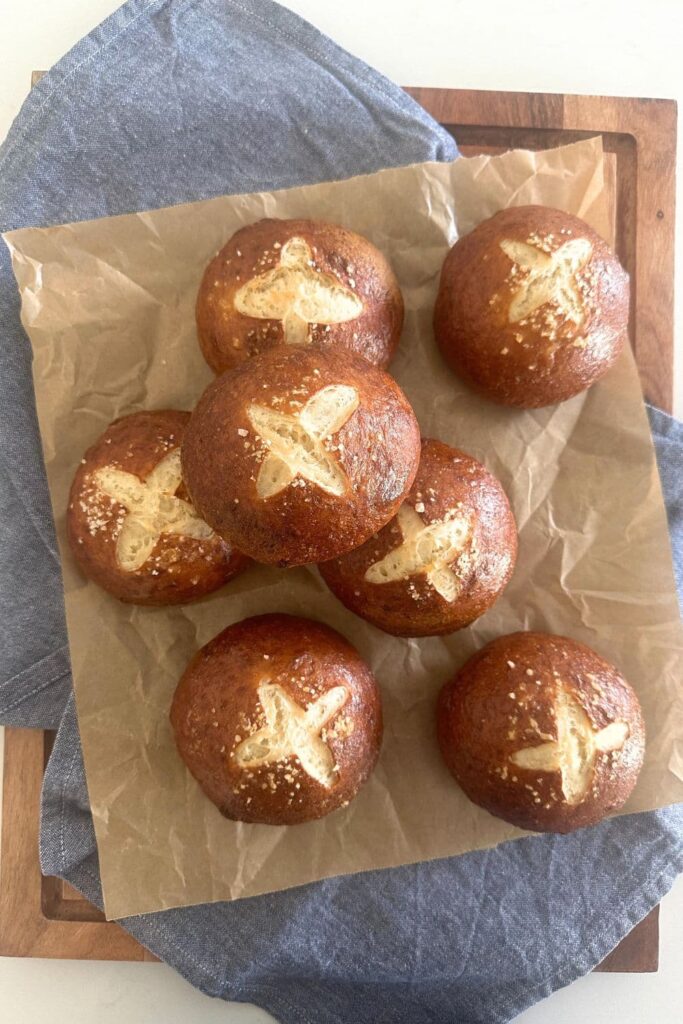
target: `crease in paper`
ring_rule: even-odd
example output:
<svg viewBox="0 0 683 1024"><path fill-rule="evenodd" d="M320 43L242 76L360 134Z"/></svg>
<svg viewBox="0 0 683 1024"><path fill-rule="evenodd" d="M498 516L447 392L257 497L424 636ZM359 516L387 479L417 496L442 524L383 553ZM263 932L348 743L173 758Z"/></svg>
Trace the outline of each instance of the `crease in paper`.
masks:
<svg viewBox="0 0 683 1024"><path fill-rule="evenodd" d="M564 633L589 644L619 666L641 696L648 735L646 767L624 812L650 809L683 800L682 640L664 508L637 373L629 351L592 391L557 407L523 412L493 406L471 394L443 364L432 339L431 316L441 262L454 239L503 206L538 202L579 214L609 240L610 231L599 138L558 149L412 166L334 183L208 201L54 228L19 230L6 235L22 297L23 320L33 343L36 398L64 572L67 617L81 736L96 832L107 916L117 917L201 902L250 896L348 872L392 866L488 847L524 834L471 804L450 779L434 743L433 702L442 683L481 645L500 634L528 628ZM151 609L122 605L79 576L65 544L64 519L69 484L83 452L114 417L142 408L191 408L211 377L196 342L192 307L205 265L236 229L263 216L314 217L337 221L366 235L386 253L399 278L406 302L406 324L398 356L391 368L414 405L424 433L466 449L500 478L511 499L520 530L519 559L511 584L493 609L468 629L443 638L402 640L389 637L352 615L328 592L314 567L286 571L254 566L218 594L183 608ZM231 622L266 611L287 611L325 621L345 634L371 664L382 686L386 728L381 762L353 804L317 822L285 829L228 822L204 796L175 753L167 712L177 680L194 651Z"/></svg>

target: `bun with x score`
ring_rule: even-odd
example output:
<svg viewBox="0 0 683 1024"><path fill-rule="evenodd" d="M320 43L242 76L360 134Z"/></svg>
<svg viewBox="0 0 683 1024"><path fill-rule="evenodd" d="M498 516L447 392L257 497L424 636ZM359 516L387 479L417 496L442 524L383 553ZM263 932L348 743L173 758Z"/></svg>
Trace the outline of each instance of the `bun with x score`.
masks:
<svg viewBox="0 0 683 1024"><path fill-rule="evenodd" d="M84 574L120 600L144 605L162 605L190 602L218 589L243 569L249 561L211 529L190 504L181 476L180 443L191 414L176 409L134 413L114 421L82 458L71 487L66 520L68 539L77 563Z"/></svg>
<svg viewBox="0 0 683 1024"><path fill-rule="evenodd" d="M416 474L420 447L419 429L414 413L398 385L388 374L349 352L280 347L247 362L216 379L202 395L183 439L182 452L183 475L197 510L216 531L255 560L284 567L332 558L359 545L395 515Z"/></svg>
<svg viewBox="0 0 683 1024"><path fill-rule="evenodd" d="M494 815L524 829L564 833L595 824L625 803L636 783L643 762L645 737L641 707L634 691L614 666L584 645L564 637L541 633L522 632L498 638L473 655L441 692L437 713L438 740L447 766L468 797Z"/></svg>
<svg viewBox="0 0 683 1024"><path fill-rule="evenodd" d="M371 773L378 757L383 732L379 689L371 671L353 647L339 634L322 624L286 615L262 615L230 626L197 653L179 682L171 707L171 720L179 754L208 797L226 817L241 821L285 826L316 819L350 803Z"/></svg>
<svg viewBox="0 0 683 1024"><path fill-rule="evenodd" d="M399 343L404 313L401 291L392 270L382 253L367 239L336 224L310 220L264 219L238 230L209 264L204 274L197 297L196 314L199 343L206 360L217 374L233 367L251 357L278 346L295 347L313 346L356 353L383 368L389 363Z"/></svg>
<svg viewBox="0 0 683 1024"><path fill-rule="evenodd" d="M319 565L319 570L333 593L351 610L387 632L398 636L419 636L443 634L463 628L484 613L494 603L512 575L517 551L517 533L513 515L502 485L476 459L435 439L422 440L420 463L415 481L394 519L360 547L336 559Z"/></svg>
<svg viewBox="0 0 683 1024"><path fill-rule="evenodd" d="M457 242L443 264L434 317L435 337L445 359L460 377L491 400L505 405L533 408L561 402L581 392L605 374L617 358L626 339L629 307L629 278L604 240L581 219L558 210L537 205L503 209Z"/></svg>

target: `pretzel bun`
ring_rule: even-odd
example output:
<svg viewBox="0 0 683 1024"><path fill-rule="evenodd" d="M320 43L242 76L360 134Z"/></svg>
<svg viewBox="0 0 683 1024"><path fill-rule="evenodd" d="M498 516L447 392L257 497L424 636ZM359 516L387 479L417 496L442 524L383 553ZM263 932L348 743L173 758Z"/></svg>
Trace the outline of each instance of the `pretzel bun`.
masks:
<svg viewBox="0 0 683 1024"><path fill-rule="evenodd" d="M438 740L447 766L468 797L493 814L523 829L564 833L599 822L606 814L624 805L635 785L644 757L644 725L638 697L616 668L589 648L571 639L542 633L522 632L498 638L474 655L440 693L437 715Z"/></svg>
<svg viewBox="0 0 683 1024"><path fill-rule="evenodd" d="M346 350L362 356L377 366L387 366L399 343L404 313L403 300L396 277L382 253L365 238L340 226L322 221L263 219L237 231L206 268L197 296L196 317L199 343L207 363L218 374L276 346L315 346L328 350Z"/></svg>
<svg viewBox="0 0 683 1024"><path fill-rule="evenodd" d="M379 753L383 730L379 689L368 666L344 638L323 624L285 615L262 615L230 626L202 648L189 664L176 689L170 715L179 754L207 796L227 818L280 826L317 819L350 802L373 770Z"/></svg>
<svg viewBox="0 0 683 1024"><path fill-rule="evenodd" d="M506 405L533 408L561 402L581 392L605 374L619 355L626 337L629 311L629 278L604 240L582 220L559 210L538 206L524 206L501 210L455 244L444 261L434 315L435 337L445 359L460 377L491 400Z"/></svg>
<svg viewBox="0 0 683 1024"><path fill-rule="evenodd" d="M395 514L414 479L419 459L419 428L412 409L394 379L350 352L280 347L246 363L214 380L201 397L184 437L182 449L183 475L195 506L210 525L234 545L261 562L289 566L331 558L361 544Z"/></svg>
<svg viewBox="0 0 683 1024"><path fill-rule="evenodd" d="M180 443L191 414L175 410L132 413L113 422L83 457L72 482L66 518L67 535L74 556L83 574L122 601L147 605L163 605L189 602L216 590L245 568L249 561L203 522L190 504L180 474Z"/></svg>
<svg viewBox="0 0 683 1024"><path fill-rule="evenodd" d="M517 551L517 534L514 518L501 484L478 461L461 451L434 439L423 440L419 468L411 489L394 519L362 546L334 560L319 564L320 573L334 594L352 611L389 633L400 636L420 636L442 634L463 628L484 613L495 601L512 575Z"/></svg>

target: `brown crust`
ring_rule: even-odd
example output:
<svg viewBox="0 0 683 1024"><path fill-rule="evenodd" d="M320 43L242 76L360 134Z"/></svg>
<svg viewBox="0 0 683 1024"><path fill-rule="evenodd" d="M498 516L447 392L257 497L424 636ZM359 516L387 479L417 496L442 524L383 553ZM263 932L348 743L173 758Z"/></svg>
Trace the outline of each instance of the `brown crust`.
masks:
<svg viewBox="0 0 683 1024"><path fill-rule="evenodd" d="M237 231L208 265L201 281L196 304L196 317L199 343L205 358L215 373L221 373L262 352L284 343L283 321L246 316L235 308L235 295L246 282L279 265L283 245L293 237L302 238L311 248L315 270L332 276L357 295L363 304L363 312L356 319L334 324L311 324L309 333L312 343L324 349L344 349L362 356L377 366L387 367L398 345L403 323L404 307L400 288L391 267L381 252L365 238L336 224L310 220L263 219Z"/></svg>
<svg viewBox="0 0 683 1024"><path fill-rule="evenodd" d="M146 605L165 605L195 600L219 588L247 566L248 559L215 534L205 540L162 533L145 563L138 570L124 571L116 560L116 541L126 509L115 500L102 492L91 478L95 471L112 465L134 475L143 481L161 460L178 447L191 413L175 410L133 413L112 422L98 440L88 449L77 470L71 488L66 519L67 533L72 551L82 573L122 601ZM187 501L187 496L182 485L176 493Z"/></svg>
<svg viewBox="0 0 683 1024"><path fill-rule="evenodd" d="M202 648L189 664L176 689L170 715L179 754L204 791L226 817L237 820L277 825L294 824L322 817L352 800L375 766L381 744L382 724L380 692L371 671L353 647L335 631L317 622L285 615L262 615L230 626ZM307 773L297 756L252 767L239 767L234 754L240 743L265 723L257 688L264 681L278 684L299 707L306 708L334 687L343 686L348 691L346 701L320 732L335 761L336 779L329 788Z"/></svg>
<svg viewBox="0 0 683 1024"><path fill-rule="evenodd" d="M463 380L492 400L507 405L531 408L561 402L587 388L606 373L619 355L626 337L629 307L629 279L608 245L583 221L562 211L540 206L523 206L500 211L455 244L444 261L434 315L435 337L445 359ZM576 276L583 295L584 320L577 325L548 302L522 322L509 323L510 304L526 274L501 248L501 240L545 245L553 252L571 239L588 239L592 246L591 256Z"/></svg>
<svg viewBox="0 0 683 1024"><path fill-rule="evenodd" d="M197 510L216 531L258 561L288 566L332 558L359 545L393 517L411 485L418 467L420 445L419 428L410 404L392 377L350 353L281 347L263 355L216 379L202 395L186 432L182 447L183 475ZM355 389L360 402L356 410L323 446L346 477L346 490L338 496L299 476L277 493L264 499L257 494L258 477L268 450L246 411L256 405L298 418L309 399L327 387L340 385Z"/></svg>
<svg viewBox="0 0 683 1024"><path fill-rule="evenodd" d="M320 573L332 591L348 608L386 632L399 636L420 636L444 634L463 628L484 613L496 600L512 575L517 551L516 524L505 493L497 479L472 457L437 440L424 439L419 469L406 501L420 516L425 525L443 520L453 508L471 520L472 528L461 557L449 564L460 580L462 589L454 601L449 601L436 590L424 572L388 582L375 583L365 580L369 568L401 545L405 539L396 517L362 546L337 559L319 565Z"/></svg>
<svg viewBox="0 0 683 1024"><path fill-rule="evenodd" d="M447 766L469 798L493 814L521 828L537 831L567 832L597 823L609 812L624 805L635 785L644 757L644 725L638 697L616 668L589 648L571 639L542 633L522 632L498 638L475 654L441 691L437 713L438 740ZM628 724L628 737L619 750L598 754L584 800L572 805L565 799L561 772L518 767L509 760L514 753L558 738L553 707L561 681L567 694L582 707L595 731L617 720Z"/></svg>

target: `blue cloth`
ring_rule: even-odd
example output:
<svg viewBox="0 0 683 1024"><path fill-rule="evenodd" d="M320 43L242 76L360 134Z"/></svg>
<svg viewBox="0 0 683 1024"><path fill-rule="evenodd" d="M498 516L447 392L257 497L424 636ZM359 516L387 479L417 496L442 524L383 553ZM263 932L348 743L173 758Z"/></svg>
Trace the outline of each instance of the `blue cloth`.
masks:
<svg viewBox="0 0 683 1024"><path fill-rule="evenodd" d="M209 995L257 1002L286 1024L404 1024L507 1021L534 1001L592 968L658 901L683 867L683 814L674 810L614 820L572 836L533 838L460 858L328 881L268 896L142 916L122 922L137 938ZM386 166L457 156L453 140L401 91L293 15L265 0L132 0L83 41L34 88L0 153L0 229L88 218L244 190L268 189L367 172ZM6 254L0 254L0 546L5 571L0 579L0 612L6 625L0 667L0 721L24 725L61 726L45 777L41 845L43 869L68 879L94 902L101 902L96 848L70 683L58 562L33 406L29 346L19 326L19 305ZM682 485L675 469L683 451L683 427L653 411L653 423L680 569L683 552Z"/></svg>
<svg viewBox="0 0 683 1024"><path fill-rule="evenodd" d="M657 458L670 531L674 571L680 606L683 613L683 424L664 412L647 407L655 443Z"/></svg>

